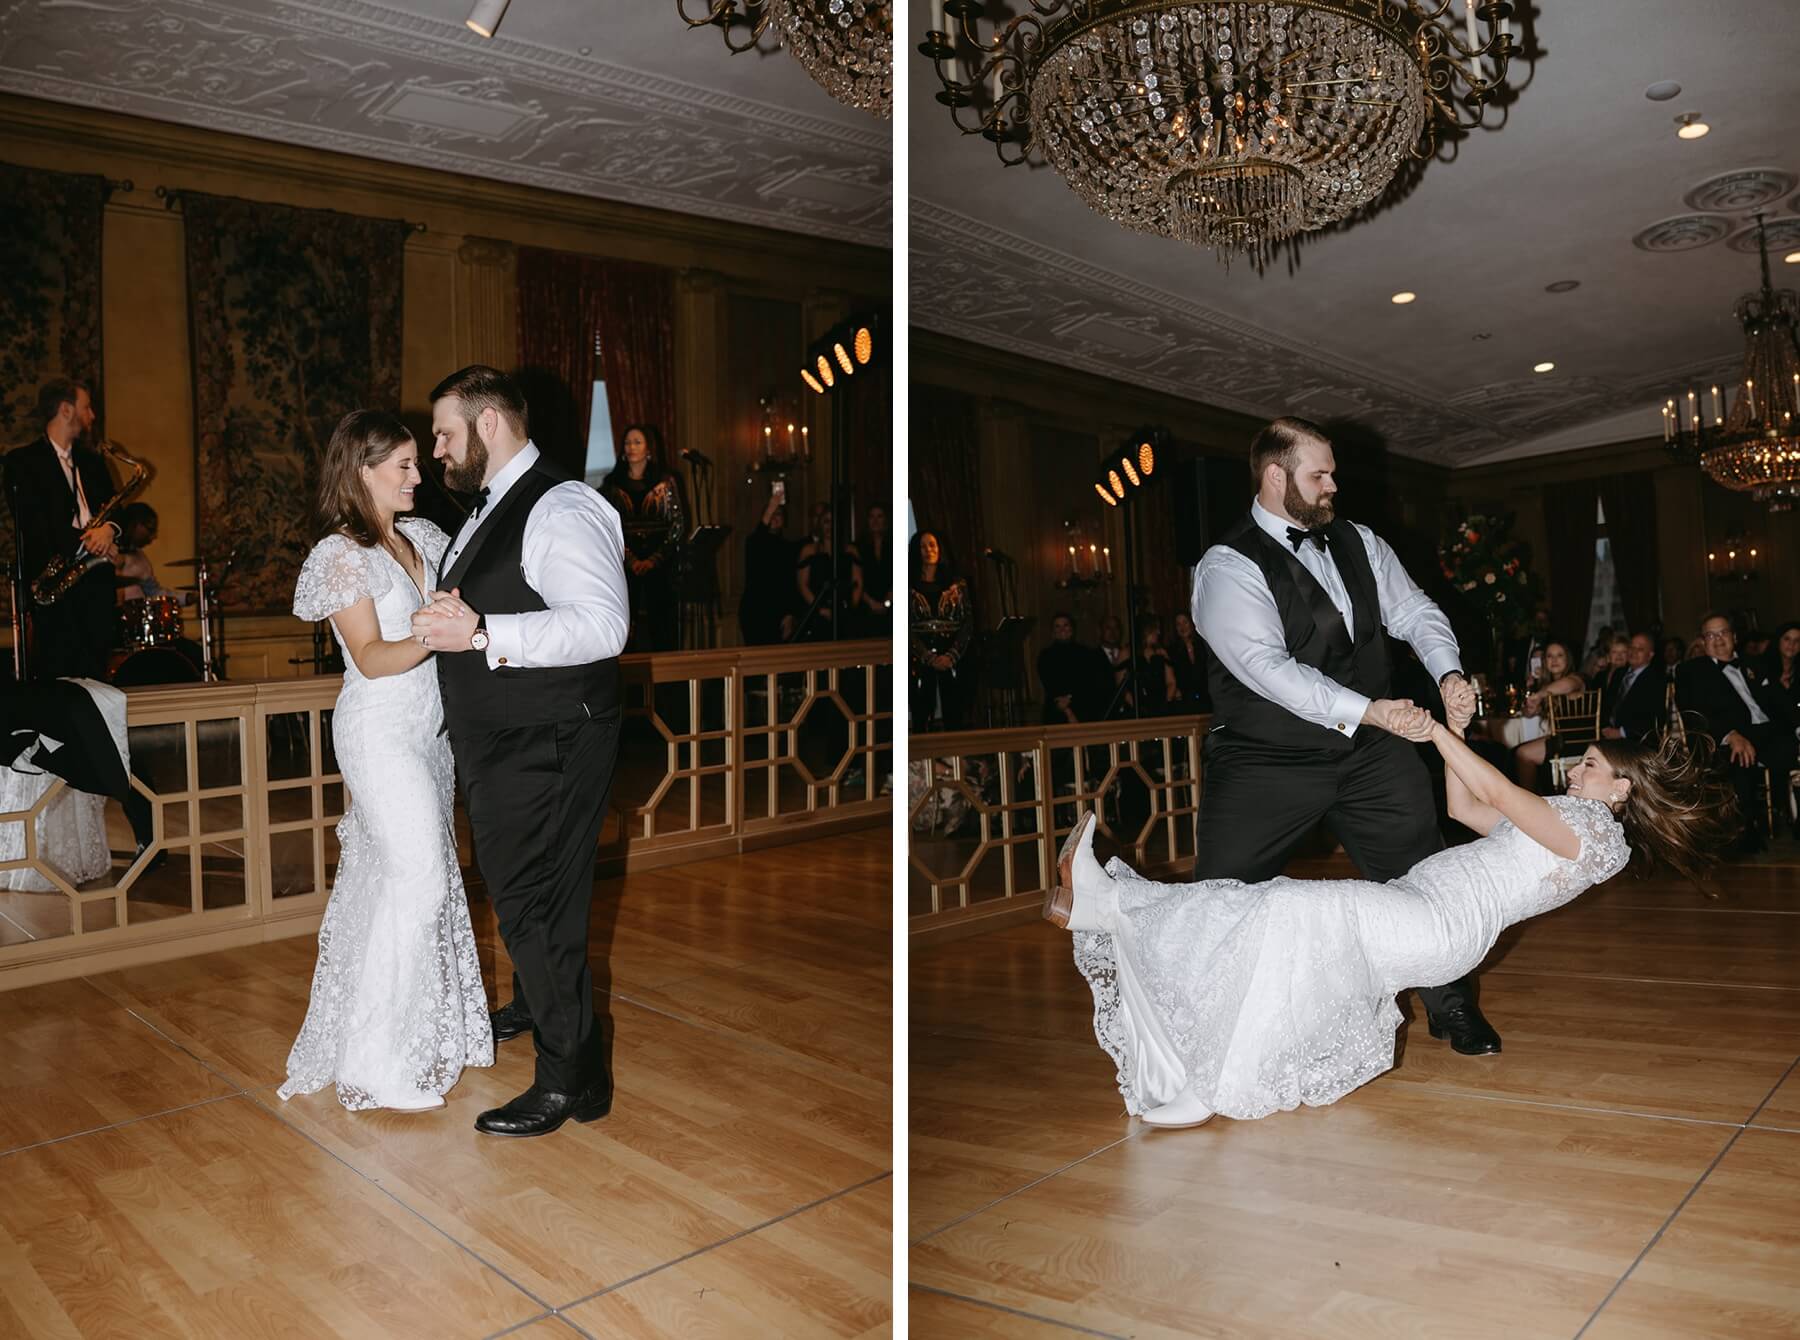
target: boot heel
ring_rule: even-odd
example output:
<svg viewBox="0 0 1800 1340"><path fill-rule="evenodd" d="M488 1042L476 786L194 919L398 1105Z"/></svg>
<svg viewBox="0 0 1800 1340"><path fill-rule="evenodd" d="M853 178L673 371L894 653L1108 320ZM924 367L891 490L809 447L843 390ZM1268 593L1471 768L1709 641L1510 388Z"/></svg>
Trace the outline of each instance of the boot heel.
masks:
<svg viewBox="0 0 1800 1340"><path fill-rule="evenodd" d="M1042 911L1044 919L1061 929L1068 929L1069 922L1073 909L1073 894L1071 889L1065 886L1053 887L1047 894Z"/></svg>

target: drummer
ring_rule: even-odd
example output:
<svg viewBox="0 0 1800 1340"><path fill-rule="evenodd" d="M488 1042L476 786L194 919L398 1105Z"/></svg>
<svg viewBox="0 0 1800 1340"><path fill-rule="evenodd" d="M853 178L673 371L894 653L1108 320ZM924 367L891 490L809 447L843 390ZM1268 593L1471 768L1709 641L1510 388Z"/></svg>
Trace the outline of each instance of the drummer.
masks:
<svg viewBox="0 0 1800 1340"><path fill-rule="evenodd" d="M144 551L158 536L158 514L148 503L134 502L122 508L117 518L120 525L119 556L114 566L119 584L115 599L120 603L140 599L154 599L165 596L175 599L178 605L185 606L192 603L195 594L191 591L166 589L157 580L154 567Z"/></svg>

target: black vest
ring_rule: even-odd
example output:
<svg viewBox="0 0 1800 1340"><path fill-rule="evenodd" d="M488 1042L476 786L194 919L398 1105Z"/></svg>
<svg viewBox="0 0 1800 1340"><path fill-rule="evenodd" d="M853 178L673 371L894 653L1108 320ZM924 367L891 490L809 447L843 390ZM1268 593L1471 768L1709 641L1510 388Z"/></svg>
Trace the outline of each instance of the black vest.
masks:
<svg viewBox="0 0 1800 1340"><path fill-rule="evenodd" d="M1221 537L1220 542L1252 560L1262 572L1275 601L1287 649L1298 662L1316 668L1342 686L1374 699L1390 695L1391 669L1377 586L1363 538L1348 520L1339 519L1326 528L1328 548L1350 596L1356 635L1353 642L1344 620L1324 588L1300 562L1291 547L1272 538L1247 514ZM1351 735L1304 720L1258 694L1230 673L1216 655L1208 658L1215 728L1284 748L1348 752L1354 747Z"/></svg>
<svg viewBox="0 0 1800 1340"><path fill-rule="evenodd" d="M619 704L619 672L616 658L575 666L541 668L489 667L485 653L440 654L436 660L446 722L453 736L477 734L600 715ZM548 605L526 581L522 569L522 549L526 523L536 501L565 479L541 458L517 480L481 521L455 564L439 574L437 589L459 588L464 601L485 615L544 611Z"/></svg>

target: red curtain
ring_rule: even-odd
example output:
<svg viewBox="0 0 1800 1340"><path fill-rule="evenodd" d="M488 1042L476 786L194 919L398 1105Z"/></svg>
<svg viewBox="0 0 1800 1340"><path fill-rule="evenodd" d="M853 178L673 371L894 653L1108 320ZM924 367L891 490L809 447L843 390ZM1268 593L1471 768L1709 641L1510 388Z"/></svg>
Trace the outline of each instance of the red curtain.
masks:
<svg viewBox="0 0 1800 1340"><path fill-rule="evenodd" d="M1543 494L1548 535L1548 576L1553 635L1568 640L1570 653L1578 667L1583 656L1595 576L1597 491L1595 481L1587 480L1546 487Z"/></svg>
<svg viewBox="0 0 1800 1340"><path fill-rule="evenodd" d="M632 422L650 423L662 432L670 458L659 463L674 470L674 297L672 272L663 267L614 261L573 253L521 248L518 257L518 345L521 381L529 402L533 437L542 451L578 479L583 473L594 380L605 380L615 434Z"/></svg>
<svg viewBox="0 0 1800 1340"><path fill-rule="evenodd" d="M1599 495L1604 511L1616 577L1628 628L1633 632L1649 630L1658 619L1658 573L1656 539L1656 505L1654 481L1648 470L1605 477L1599 483Z"/></svg>

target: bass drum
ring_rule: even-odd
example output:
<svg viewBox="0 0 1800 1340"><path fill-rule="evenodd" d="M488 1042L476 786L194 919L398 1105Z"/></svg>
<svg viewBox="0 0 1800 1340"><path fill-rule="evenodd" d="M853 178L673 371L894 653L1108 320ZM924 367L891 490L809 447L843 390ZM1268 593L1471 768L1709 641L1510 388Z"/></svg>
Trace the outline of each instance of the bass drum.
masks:
<svg viewBox="0 0 1800 1340"><path fill-rule="evenodd" d="M200 683L202 679L200 668L183 652L171 647L150 647L129 653L117 664L109 678L115 687Z"/></svg>

